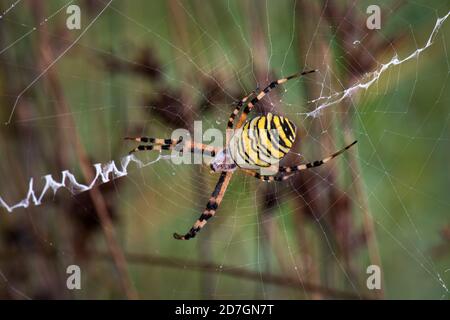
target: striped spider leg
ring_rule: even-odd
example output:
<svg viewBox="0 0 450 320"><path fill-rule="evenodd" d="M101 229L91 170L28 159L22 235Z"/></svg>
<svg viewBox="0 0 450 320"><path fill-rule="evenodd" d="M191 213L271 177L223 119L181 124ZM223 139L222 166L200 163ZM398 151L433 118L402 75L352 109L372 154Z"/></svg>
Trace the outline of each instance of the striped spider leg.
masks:
<svg viewBox="0 0 450 320"><path fill-rule="evenodd" d="M237 102L235 108L231 114L229 118L229 120L227 124L227 128L226 135L227 133L226 140L226 144L224 145L228 146L229 140L230 130L232 130L235 119L239 113L241 108L244 104L244 103L248 101L249 98L256 94L256 91L258 91L258 88Z"/></svg>
<svg viewBox="0 0 450 320"><path fill-rule="evenodd" d="M172 149L183 141L182 136L179 140L172 139L168 139L148 137L142 136L144 137L125 137L124 140L130 140L145 143L149 143L152 145L140 145L129 152L129 154L140 151L149 151L153 150L157 151L166 150L170 150Z"/></svg>
<svg viewBox="0 0 450 320"><path fill-rule="evenodd" d="M130 140L147 143L153 143L149 145L140 145L129 152L129 154L141 151L149 151L153 150L157 151L166 150L171 150L178 146L181 146L183 140L181 136L178 140L172 139L166 139L147 137L126 137L125 140ZM188 141L182 145L183 147L180 151L182 152L186 150L192 153L203 153L207 154L213 158L221 149L215 147L192 141Z"/></svg>
<svg viewBox="0 0 450 320"><path fill-rule="evenodd" d="M257 94L247 105L244 109L241 115L238 123L236 129L240 128L246 120L248 115L257 103L273 89L277 87L277 86L286 82L289 80L306 75L312 73L316 72L318 70L311 70L303 72L294 74L285 78L280 79L275 81L273 81L266 87Z"/></svg>
<svg viewBox="0 0 450 320"><path fill-rule="evenodd" d="M338 156L357 143L356 140L342 149L321 160L318 160L304 164L282 167L278 168L278 171L273 175L262 175L254 170L242 170L246 174L252 176L260 180L271 182L274 181L282 181L286 180L290 178L300 171L320 166L328 162L334 158Z"/></svg>
<svg viewBox="0 0 450 320"><path fill-rule="evenodd" d="M194 224L190 230L186 234L182 235L175 233L173 235L174 238L178 240L188 240L195 237L198 232L204 227L207 222L207 220L214 216L216 211L222 200L231 178L233 173L232 170L228 172L222 172L214 190L212 193L204 211Z"/></svg>

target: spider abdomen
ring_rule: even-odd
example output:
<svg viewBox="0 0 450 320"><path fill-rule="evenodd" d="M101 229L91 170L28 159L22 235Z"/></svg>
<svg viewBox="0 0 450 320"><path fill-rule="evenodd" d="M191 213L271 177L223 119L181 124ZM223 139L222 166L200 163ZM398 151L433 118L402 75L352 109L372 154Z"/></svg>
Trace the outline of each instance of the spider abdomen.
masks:
<svg viewBox="0 0 450 320"><path fill-rule="evenodd" d="M269 113L266 115L256 117L250 120L240 129L235 132L230 142L229 148L231 156L236 164L242 168L268 167L279 162L289 151L292 147L296 137L296 127L290 120L284 117Z"/></svg>

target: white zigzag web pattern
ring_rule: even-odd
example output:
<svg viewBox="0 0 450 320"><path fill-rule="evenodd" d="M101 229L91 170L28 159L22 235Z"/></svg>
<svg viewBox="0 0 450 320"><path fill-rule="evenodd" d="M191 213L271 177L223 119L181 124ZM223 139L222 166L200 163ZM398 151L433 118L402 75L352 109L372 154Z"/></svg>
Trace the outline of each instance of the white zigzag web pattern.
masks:
<svg viewBox="0 0 450 320"><path fill-rule="evenodd" d="M369 79L364 82L359 82L349 88L326 97L320 97L308 102L314 103L326 100L318 106L313 111L306 113L299 113L307 116L314 117L318 116L322 110L339 103L359 90L364 89L366 90L374 84L379 79L382 74L393 66L399 65L419 56L422 52L432 45L435 38L444 22L450 15L450 10L445 16L438 18L425 46L418 49L406 57L401 59L395 54L388 63L382 64L380 68L370 73L365 77Z"/></svg>
<svg viewBox="0 0 450 320"><path fill-rule="evenodd" d="M29 182L27 195L24 199L13 205L8 205L0 196L0 206L4 207L8 212L12 212L18 208L26 208L31 205L40 206L44 197L50 189L56 194L57 190L61 188L65 188L75 195L89 190L97 185L109 182L113 180L127 175L128 173L127 169L131 162L134 162L138 168L142 168L152 164L162 159L168 159L172 157L169 155L159 155L154 161L144 162L138 159L133 155L128 155L120 160L121 166L120 164L121 169L117 168L115 161L111 161L105 164L98 163L93 165L95 169L95 176L91 182L87 185L78 182L74 175L70 171L66 170L61 172L62 177L60 182L56 181L50 174L44 176L45 184L39 196L36 195L36 191L34 189L34 180L32 177Z"/></svg>

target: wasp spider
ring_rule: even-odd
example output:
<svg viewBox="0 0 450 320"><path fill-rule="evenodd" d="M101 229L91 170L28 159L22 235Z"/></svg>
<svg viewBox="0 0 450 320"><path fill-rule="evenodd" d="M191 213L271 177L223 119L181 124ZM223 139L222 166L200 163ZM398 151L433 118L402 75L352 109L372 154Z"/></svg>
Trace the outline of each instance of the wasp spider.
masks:
<svg viewBox="0 0 450 320"><path fill-rule="evenodd" d="M204 153L214 158L210 164L212 171L221 173L215 188L210 197L205 209L189 231L183 235L173 233L174 239L187 240L194 237L205 225L210 218L214 216L222 200L234 171L239 168L244 173L264 181L284 181L302 170L320 166L336 157L354 145L356 141L342 149L323 159L304 164L282 167L277 166L278 162L289 152L296 138L296 127L288 118L268 113L267 115L255 117L246 122L247 116L261 99L274 88L293 78L299 77L317 71L311 70L286 77L270 83L267 87L260 91L254 91L239 101L230 116L227 126L226 147L221 149L191 141L168 139L161 139L145 137L132 138L128 137L126 139L150 144L140 145L129 153L147 150L170 150L182 145L184 151ZM244 104L245 106L233 131L233 125Z"/></svg>

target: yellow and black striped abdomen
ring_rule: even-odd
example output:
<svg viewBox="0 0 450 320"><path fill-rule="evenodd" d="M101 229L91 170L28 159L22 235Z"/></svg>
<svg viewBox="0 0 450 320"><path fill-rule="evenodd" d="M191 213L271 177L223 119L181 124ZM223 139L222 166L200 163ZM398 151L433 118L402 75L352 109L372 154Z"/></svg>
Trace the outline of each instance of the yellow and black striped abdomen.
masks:
<svg viewBox="0 0 450 320"><path fill-rule="evenodd" d="M275 115L268 113L267 115L256 117L246 122L242 128L236 131L230 143L230 153L235 163L242 168L269 167L274 164L279 162L290 150L295 140L296 134L296 128L294 124L286 118L281 116Z"/></svg>

